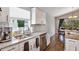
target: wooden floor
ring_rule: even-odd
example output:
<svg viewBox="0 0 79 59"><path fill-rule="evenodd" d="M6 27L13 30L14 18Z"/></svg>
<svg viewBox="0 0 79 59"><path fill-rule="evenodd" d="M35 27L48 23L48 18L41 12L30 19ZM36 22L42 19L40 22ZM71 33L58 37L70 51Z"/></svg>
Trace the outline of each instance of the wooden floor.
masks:
<svg viewBox="0 0 79 59"><path fill-rule="evenodd" d="M45 51L64 51L64 45L57 39L56 38L53 42L53 39L51 39L52 41L51 42Z"/></svg>

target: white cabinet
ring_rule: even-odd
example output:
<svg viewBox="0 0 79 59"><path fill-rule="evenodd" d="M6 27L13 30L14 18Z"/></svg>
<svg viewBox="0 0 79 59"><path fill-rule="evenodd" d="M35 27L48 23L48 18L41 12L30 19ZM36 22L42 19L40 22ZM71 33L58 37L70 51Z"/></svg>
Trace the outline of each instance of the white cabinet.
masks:
<svg viewBox="0 0 79 59"><path fill-rule="evenodd" d="M75 51L76 47L75 48L76 44L76 41L73 39L65 39L65 51Z"/></svg>
<svg viewBox="0 0 79 59"><path fill-rule="evenodd" d="M76 43L76 50L79 51L79 40L77 40Z"/></svg>
<svg viewBox="0 0 79 59"><path fill-rule="evenodd" d="M70 44L66 44L65 47L65 51L75 51L75 45Z"/></svg>
<svg viewBox="0 0 79 59"><path fill-rule="evenodd" d="M79 40L71 39L69 39L65 38L65 51L79 51Z"/></svg>
<svg viewBox="0 0 79 59"><path fill-rule="evenodd" d="M40 51L40 48L39 45L37 49L36 45L36 39L37 37L34 37L30 39L29 42L29 51ZM40 37L38 37L38 38L39 38ZM40 42L40 41L39 40L39 42Z"/></svg>
<svg viewBox="0 0 79 59"><path fill-rule="evenodd" d="M1 10L0 15L0 26L9 26L9 22L8 24L9 18L9 8L7 7L1 7L2 12Z"/></svg>
<svg viewBox="0 0 79 59"><path fill-rule="evenodd" d="M24 42L21 42L17 44L12 45L5 48L1 49L1 51L24 51L24 43L27 41L22 41Z"/></svg>
<svg viewBox="0 0 79 59"><path fill-rule="evenodd" d="M2 11L0 15L0 22L8 22L9 18L9 8L7 7L1 7Z"/></svg>
<svg viewBox="0 0 79 59"><path fill-rule="evenodd" d="M29 41L29 51L33 51L34 48L36 48L35 43L35 39L37 38L31 38Z"/></svg>
<svg viewBox="0 0 79 59"><path fill-rule="evenodd" d="M18 44L13 45L2 49L0 50L2 51L19 51L18 46Z"/></svg>
<svg viewBox="0 0 79 59"><path fill-rule="evenodd" d="M46 16L45 11L44 13L41 9L40 11L40 8L31 8L31 17L32 15L31 20L31 24L46 24Z"/></svg>
<svg viewBox="0 0 79 59"><path fill-rule="evenodd" d="M21 42L19 44L19 51L24 51L24 45L25 41Z"/></svg>

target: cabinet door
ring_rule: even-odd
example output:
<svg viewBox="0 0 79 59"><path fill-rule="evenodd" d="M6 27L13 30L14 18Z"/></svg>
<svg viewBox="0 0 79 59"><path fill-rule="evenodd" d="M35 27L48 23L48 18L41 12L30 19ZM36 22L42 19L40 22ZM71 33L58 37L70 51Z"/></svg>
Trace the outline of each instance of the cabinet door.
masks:
<svg viewBox="0 0 79 59"><path fill-rule="evenodd" d="M44 34L40 36L40 50L43 51L47 46L46 35L47 34Z"/></svg>
<svg viewBox="0 0 79 59"><path fill-rule="evenodd" d="M14 45L12 46L11 46L1 49L1 51L19 51L18 46L19 45Z"/></svg>
<svg viewBox="0 0 79 59"><path fill-rule="evenodd" d="M41 21L42 19L42 24L46 24L46 15L44 11L42 14L42 18Z"/></svg>
<svg viewBox="0 0 79 59"><path fill-rule="evenodd" d="M35 38L33 38L29 40L29 50L32 51L36 48L35 43Z"/></svg>
<svg viewBox="0 0 79 59"><path fill-rule="evenodd" d="M79 51L79 41L77 39L76 44L76 51Z"/></svg>
<svg viewBox="0 0 79 59"><path fill-rule="evenodd" d="M32 8L31 11L31 22L32 24L36 24L36 8Z"/></svg>
<svg viewBox="0 0 79 59"><path fill-rule="evenodd" d="M65 39L65 51L75 51L76 49L76 41L73 39Z"/></svg>
<svg viewBox="0 0 79 59"><path fill-rule="evenodd" d="M2 21L1 19L0 22L8 22L9 17L8 19L9 15L9 8L7 7L2 7L1 10L2 8L1 17Z"/></svg>
<svg viewBox="0 0 79 59"><path fill-rule="evenodd" d="M29 51L32 51L33 45L31 44L33 44L31 39L30 41L29 39Z"/></svg>
<svg viewBox="0 0 79 59"><path fill-rule="evenodd" d="M36 10L36 19L37 19L36 23L39 24L46 24L45 12L44 12L38 8Z"/></svg>
<svg viewBox="0 0 79 59"><path fill-rule="evenodd" d="M22 41L24 42L20 42L19 45L19 51L24 51L24 45L26 41Z"/></svg>
<svg viewBox="0 0 79 59"><path fill-rule="evenodd" d="M41 10L37 8L36 11L36 23L38 24L42 24L42 19L43 21L42 17L43 19L42 11Z"/></svg>
<svg viewBox="0 0 79 59"><path fill-rule="evenodd" d="M31 11L32 15L31 13L32 17L31 19L33 20L31 20L33 25L34 24L46 24L45 13L39 8L32 8Z"/></svg>
<svg viewBox="0 0 79 59"><path fill-rule="evenodd" d="M75 51L76 48L75 45L67 44L65 46L65 51Z"/></svg>

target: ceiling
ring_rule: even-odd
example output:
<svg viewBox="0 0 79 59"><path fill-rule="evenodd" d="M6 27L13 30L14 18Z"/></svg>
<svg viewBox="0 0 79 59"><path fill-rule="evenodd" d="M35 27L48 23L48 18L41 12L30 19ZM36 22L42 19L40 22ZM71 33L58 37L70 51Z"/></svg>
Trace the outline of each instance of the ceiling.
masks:
<svg viewBox="0 0 79 59"><path fill-rule="evenodd" d="M70 12L78 9L77 7L71 8L73 7L41 7L41 9L49 14L54 17L60 16Z"/></svg>
<svg viewBox="0 0 79 59"><path fill-rule="evenodd" d="M30 7L18 7L24 9L25 10L29 10L30 12Z"/></svg>
<svg viewBox="0 0 79 59"><path fill-rule="evenodd" d="M49 14L51 14L51 15L56 13L59 12L65 8L66 7L42 7L40 8Z"/></svg>
<svg viewBox="0 0 79 59"><path fill-rule="evenodd" d="M79 9L78 7L73 7L75 8L69 7L39 7L39 8L50 15L54 17L57 17L65 14L75 10ZM25 10L29 10L30 12L30 7L18 7L24 9Z"/></svg>

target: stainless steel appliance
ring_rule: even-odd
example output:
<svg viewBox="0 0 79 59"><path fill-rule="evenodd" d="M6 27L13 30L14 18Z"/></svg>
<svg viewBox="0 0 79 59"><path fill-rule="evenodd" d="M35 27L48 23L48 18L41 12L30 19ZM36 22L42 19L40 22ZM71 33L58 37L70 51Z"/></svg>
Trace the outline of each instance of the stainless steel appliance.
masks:
<svg viewBox="0 0 79 59"><path fill-rule="evenodd" d="M59 31L59 38L62 43L65 44L65 31Z"/></svg>
<svg viewBox="0 0 79 59"><path fill-rule="evenodd" d="M1 43L4 42L12 40L11 39L12 34L11 36L12 28L10 27L1 27L0 30L0 41Z"/></svg>

